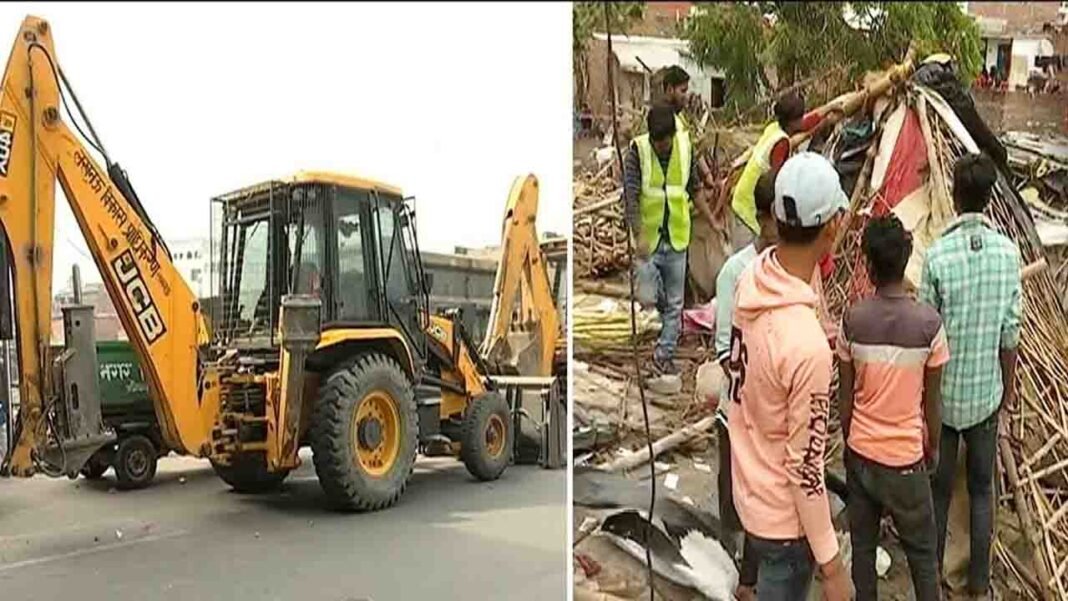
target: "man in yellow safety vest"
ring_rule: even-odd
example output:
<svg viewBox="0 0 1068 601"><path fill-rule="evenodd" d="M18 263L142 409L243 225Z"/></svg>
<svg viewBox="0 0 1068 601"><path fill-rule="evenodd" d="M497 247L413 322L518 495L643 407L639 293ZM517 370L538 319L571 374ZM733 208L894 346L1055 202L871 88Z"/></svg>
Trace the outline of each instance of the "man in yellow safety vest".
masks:
<svg viewBox="0 0 1068 601"><path fill-rule="evenodd" d="M824 123L823 114L817 111L805 114L805 103L802 97L796 93L789 93L775 102L774 109L776 119L767 125L754 147L737 183L734 187L731 205L735 216L732 234L732 245L735 251L748 245L759 231L760 227L757 219L754 192L757 181L766 171L777 172L791 154L790 137L797 133L812 130ZM835 107L828 112L841 112L841 108Z"/></svg>
<svg viewBox="0 0 1068 601"><path fill-rule="evenodd" d="M639 275L646 302L652 303L651 289L655 288L655 302L662 324L660 335L653 354L654 366L659 376L668 376L677 381L679 372L673 361L681 326L688 249L691 231L691 209L693 202L704 202L694 197L700 194L689 136L677 129L673 107L669 105L659 105L652 108L647 117L648 133L635 138L630 145L624 163L623 197L630 230L634 233Z"/></svg>

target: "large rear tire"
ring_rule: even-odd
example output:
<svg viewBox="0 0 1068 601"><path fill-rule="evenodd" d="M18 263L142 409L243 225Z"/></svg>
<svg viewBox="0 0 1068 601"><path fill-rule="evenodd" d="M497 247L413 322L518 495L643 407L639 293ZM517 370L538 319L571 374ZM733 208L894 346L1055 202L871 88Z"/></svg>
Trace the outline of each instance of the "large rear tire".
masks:
<svg viewBox="0 0 1068 601"><path fill-rule="evenodd" d="M472 400L467 409L462 428L460 457L469 472L478 479L484 481L497 480L511 461L514 437L511 413L507 404L501 395L491 392Z"/></svg>
<svg viewBox="0 0 1068 601"><path fill-rule="evenodd" d="M257 494L277 490L288 475L289 471L271 472L267 471L266 458L262 453L249 453L232 456L230 465L224 465L211 461L212 466L217 475L236 492L244 494Z"/></svg>
<svg viewBox="0 0 1068 601"><path fill-rule="evenodd" d="M321 486L332 505L340 509L366 511L379 510L395 504L405 489L416 459L418 435L418 414L411 381L393 359L383 354L367 353L332 372L321 387L312 415L310 437L315 467Z"/></svg>

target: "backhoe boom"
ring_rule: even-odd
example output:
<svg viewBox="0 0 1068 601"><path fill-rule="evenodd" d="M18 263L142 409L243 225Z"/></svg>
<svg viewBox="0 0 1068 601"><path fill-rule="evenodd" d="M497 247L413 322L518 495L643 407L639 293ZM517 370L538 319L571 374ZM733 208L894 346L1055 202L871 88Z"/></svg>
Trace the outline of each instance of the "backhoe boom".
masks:
<svg viewBox="0 0 1068 601"><path fill-rule="evenodd" d="M105 170L60 115L70 115L70 105L64 107L60 84L61 73L47 21L29 16L23 23L5 68L0 101L0 223L9 243L17 333L21 407L14 449L8 466L14 475L31 475L44 447L51 443L46 415L57 394L49 379L55 182L59 181L122 324L142 366L164 438L172 448L196 455L206 455L218 406L211 375L198 370L198 347L206 338L206 326L195 295L178 272L118 166L109 162ZM102 154L99 142L89 144Z"/></svg>

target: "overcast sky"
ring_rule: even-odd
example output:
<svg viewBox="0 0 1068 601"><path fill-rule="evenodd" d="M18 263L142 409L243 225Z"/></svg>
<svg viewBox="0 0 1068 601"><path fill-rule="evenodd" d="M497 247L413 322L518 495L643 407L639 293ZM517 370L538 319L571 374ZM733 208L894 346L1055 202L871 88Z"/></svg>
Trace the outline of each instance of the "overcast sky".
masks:
<svg viewBox="0 0 1068 601"><path fill-rule="evenodd" d="M570 233L571 142L570 7L564 3L506 4L174 4L6 3L0 6L0 33L12 41L24 16L31 13L51 21L58 60L110 155L122 165L166 240L208 235L210 196L302 169L336 170L387 181L416 196L420 243L424 249L448 252L455 246L484 246L498 243L504 204L513 178L531 171L541 182L539 230ZM80 232L57 187L56 290L66 282L72 261L82 263L86 279L98 279ZM0 47L11 48L1 34Z"/></svg>

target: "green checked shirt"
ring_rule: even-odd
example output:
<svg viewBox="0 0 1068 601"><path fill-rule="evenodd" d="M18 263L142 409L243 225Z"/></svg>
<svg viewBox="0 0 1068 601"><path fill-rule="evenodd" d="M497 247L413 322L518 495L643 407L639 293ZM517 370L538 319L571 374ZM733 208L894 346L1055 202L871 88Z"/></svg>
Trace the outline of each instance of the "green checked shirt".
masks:
<svg viewBox="0 0 1068 601"><path fill-rule="evenodd" d="M943 424L962 431L981 422L998 410L1003 392L999 356L999 350L1018 346L1021 315L1021 272L1018 248L1010 239L996 231L992 223L982 214L968 213L957 218L928 249L923 269L919 299L934 306L942 316L950 349L950 359L944 370L942 384Z"/></svg>

